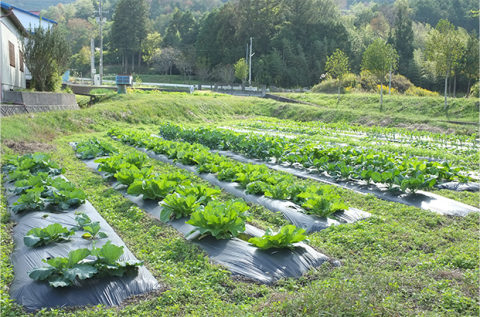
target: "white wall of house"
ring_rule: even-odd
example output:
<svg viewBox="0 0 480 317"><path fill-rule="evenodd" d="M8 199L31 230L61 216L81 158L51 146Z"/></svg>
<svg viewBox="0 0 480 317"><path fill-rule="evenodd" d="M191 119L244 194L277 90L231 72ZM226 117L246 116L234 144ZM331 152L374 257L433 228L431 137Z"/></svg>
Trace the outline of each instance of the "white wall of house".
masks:
<svg viewBox="0 0 480 317"><path fill-rule="evenodd" d="M13 12L24 27L26 29L30 32L31 29L34 29L41 25L43 29L49 29L57 24L55 21L44 18L40 18L40 16L34 14L29 12L13 6ZM25 70L26 81L32 80L32 76L27 67Z"/></svg>
<svg viewBox="0 0 480 317"><path fill-rule="evenodd" d="M1 48L0 52L1 72L1 87L2 91L21 88L26 88L25 65L23 65L24 72L20 70L20 62L19 41L22 37L19 29L17 25L13 23L12 19L8 16L7 16L0 19L0 28ZM10 59L9 42L14 45L14 49L15 67L10 66ZM1 15L5 15L9 12L2 8Z"/></svg>

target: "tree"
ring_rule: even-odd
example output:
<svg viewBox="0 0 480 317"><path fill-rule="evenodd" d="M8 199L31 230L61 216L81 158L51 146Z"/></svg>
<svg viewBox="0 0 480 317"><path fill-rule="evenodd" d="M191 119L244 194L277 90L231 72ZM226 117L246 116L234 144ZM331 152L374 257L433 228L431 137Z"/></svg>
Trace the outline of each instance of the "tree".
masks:
<svg viewBox="0 0 480 317"><path fill-rule="evenodd" d="M201 56L203 57L198 58L196 62L196 72L197 76L199 76L202 81L203 81L207 80L210 76L210 70L208 66L208 62L206 57L205 56Z"/></svg>
<svg viewBox="0 0 480 317"><path fill-rule="evenodd" d="M82 47L82 48L79 52L79 53L73 55L71 59L71 65L74 67L70 67L76 69L80 72L85 73L90 67L90 62L91 64L90 57L90 47Z"/></svg>
<svg viewBox="0 0 480 317"><path fill-rule="evenodd" d="M234 74L234 70L232 66L233 65L227 64L228 65L219 64L215 69L215 73L217 77L217 78L221 79L224 83L231 83L235 77Z"/></svg>
<svg viewBox="0 0 480 317"><path fill-rule="evenodd" d="M466 48L462 57L461 62L461 69L463 73L467 76L468 80L467 93L466 97L468 97L470 93L471 87L471 82L472 78L476 80L479 76L479 40L476 33L473 31L470 35L466 44Z"/></svg>
<svg viewBox="0 0 480 317"><path fill-rule="evenodd" d="M408 16L411 9L409 9L408 1L397 1L397 15L395 19L394 28L394 46L399 56L399 73L405 74L408 68L408 63L413 57L413 52L414 48L413 45L414 35L412 25L412 20Z"/></svg>
<svg viewBox="0 0 480 317"><path fill-rule="evenodd" d="M160 50L160 47L162 40L160 33L156 32L155 32L148 34L146 38L142 43L141 45L143 54L143 60L149 65L153 63L153 58L156 53Z"/></svg>
<svg viewBox="0 0 480 317"><path fill-rule="evenodd" d="M158 72L172 75L172 69L175 61L181 52L177 49L170 47L166 47L161 50L157 50L153 58L154 67Z"/></svg>
<svg viewBox="0 0 480 317"><path fill-rule="evenodd" d="M380 111L383 111L383 83L385 79L385 76L389 73L390 69L394 69L396 68L398 56L395 49L389 44L384 43L383 39L377 38L366 50L363 55L362 66L362 70L368 71L372 73L380 82L381 87L380 88L381 99L380 100Z"/></svg>
<svg viewBox="0 0 480 317"><path fill-rule="evenodd" d="M35 90L40 91L56 91L60 89L61 79L61 75L68 69L69 61L71 55L69 46L65 37L61 35L59 30L55 27L47 29L40 25L31 31L28 38L23 38L23 52L26 66L31 72L34 84Z"/></svg>
<svg viewBox="0 0 480 317"><path fill-rule="evenodd" d="M340 90L344 75L349 72L348 58L344 52L338 49L337 49L334 54L328 57L325 68L327 72L329 72L332 76L337 78L338 82L338 98L337 103L339 102L340 96Z"/></svg>
<svg viewBox="0 0 480 317"><path fill-rule="evenodd" d="M241 81L244 82L246 78L248 69L247 66L245 59L246 58L241 58L241 59L237 61L234 65L235 73L235 77Z"/></svg>
<svg viewBox="0 0 480 317"><path fill-rule="evenodd" d="M426 45L426 52L428 60L435 62L436 69L439 74L445 74L445 104L444 109L447 110L447 97L448 77L455 64L460 59L462 52L462 42L455 30L454 25L445 20L440 20L435 29L430 32L429 33Z"/></svg>
<svg viewBox="0 0 480 317"><path fill-rule="evenodd" d="M179 51L174 60L174 64L179 71L184 75L184 81L186 81L186 76L188 75L190 79L190 77L193 71L194 63L193 57Z"/></svg>
<svg viewBox="0 0 480 317"><path fill-rule="evenodd" d="M146 0L120 0L115 10L115 13L113 17L113 25L111 31L111 45L122 52L122 64L125 65L125 71L127 71L127 61L126 54L131 53L132 55L132 72L134 69L134 54L139 51L139 61L141 54L141 44L147 35L148 7Z"/></svg>

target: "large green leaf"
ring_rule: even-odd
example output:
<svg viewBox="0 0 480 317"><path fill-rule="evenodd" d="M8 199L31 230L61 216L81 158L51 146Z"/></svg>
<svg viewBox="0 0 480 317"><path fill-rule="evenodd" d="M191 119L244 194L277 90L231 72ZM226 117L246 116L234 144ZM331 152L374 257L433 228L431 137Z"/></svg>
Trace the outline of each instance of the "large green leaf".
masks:
<svg viewBox="0 0 480 317"><path fill-rule="evenodd" d="M91 255L95 255L101 258L102 262L106 264L112 264L119 259L124 252L123 250L123 246L117 246L111 243L111 241L107 241L103 247L93 254Z"/></svg>
<svg viewBox="0 0 480 317"><path fill-rule="evenodd" d="M72 281L77 277L82 280L85 279L90 278L95 274L97 273L97 269L93 266L89 264L76 264L71 268L65 269L63 272L64 277Z"/></svg>
<svg viewBox="0 0 480 317"><path fill-rule="evenodd" d="M73 283L74 282L68 279L63 276L56 275L49 278L48 279L50 286L55 287L64 287L71 286Z"/></svg>
<svg viewBox="0 0 480 317"><path fill-rule="evenodd" d="M56 270L54 267L50 266L43 266L45 267L35 268L31 271L28 272L28 276L33 279L36 280L44 280L51 276Z"/></svg>
<svg viewBox="0 0 480 317"><path fill-rule="evenodd" d="M91 254L91 251L89 249L83 248L82 249L78 249L73 251L70 251L68 255L68 262L67 267L70 268L71 268L80 261L84 259Z"/></svg>

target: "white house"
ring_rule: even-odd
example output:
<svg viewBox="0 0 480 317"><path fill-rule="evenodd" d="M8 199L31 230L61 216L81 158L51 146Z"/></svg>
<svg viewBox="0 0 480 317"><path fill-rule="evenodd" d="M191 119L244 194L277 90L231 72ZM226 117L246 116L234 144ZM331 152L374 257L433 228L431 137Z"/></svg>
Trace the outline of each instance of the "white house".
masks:
<svg viewBox="0 0 480 317"><path fill-rule="evenodd" d="M20 22L28 32L37 27L40 26L45 29L49 29L52 27L57 25L58 23L55 21L45 18L33 13L9 4L2 2L2 8L5 6L11 9ZM26 84L28 88L32 77L27 67L25 70L25 74Z"/></svg>
<svg viewBox="0 0 480 317"><path fill-rule="evenodd" d="M3 91L8 90L12 90L16 88L26 88L25 66L22 53L20 49L20 42L23 36L28 36L28 33L11 8L11 7L1 2L0 30L1 46L0 54L1 80L1 92L3 98Z"/></svg>

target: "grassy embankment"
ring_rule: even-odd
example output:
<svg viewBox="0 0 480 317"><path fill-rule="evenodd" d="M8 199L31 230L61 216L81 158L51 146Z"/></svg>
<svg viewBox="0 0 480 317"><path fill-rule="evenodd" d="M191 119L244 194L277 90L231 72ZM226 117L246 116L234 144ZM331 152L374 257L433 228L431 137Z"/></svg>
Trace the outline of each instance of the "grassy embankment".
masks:
<svg viewBox="0 0 480 317"><path fill-rule="evenodd" d="M337 96L333 94L315 93L276 93L276 95L299 100L315 104L321 106L323 110L318 110L319 113L323 113L321 121L330 122L343 120L364 125L376 125L406 127L417 124L426 124L432 127L437 127L446 130L452 127L452 126L438 120L444 120L474 122L479 122L479 103L478 99L472 98L467 99L463 98L450 98L448 101L448 117L443 109L444 105L444 101L443 97L421 97L397 95L388 96L384 96L384 111L380 113L380 98L379 94L369 93L357 93L341 95L340 103L337 106ZM457 129L460 131L478 131L478 127L472 126Z"/></svg>
<svg viewBox="0 0 480 317"><path fill-rule="evenodd" d="M198 124L218 122L257 115L271 115L280 104L267 100L227 97L164 95L156 99L149 95L116 96L112 101L86 110L27 115L2 119L1 135L4 142L8 139L20 143L34 140L46 142L55 147L52 158L67 169L66 176L86 192L90 201L119 234L138 259L142 259L155 276L168 290L160 295L132 301L122 308L107 308L63 309L40 312L38 316L276 316L314 316L327 314L349 316L389 315L458 316L477 316L479 312L478 291L479 274L478 265L479 260L478 247L479 236L478 215L470 215L464 218L442 216L415 208L389 202L339 189L345 200L352 206L372 213L373 217L355 224L338 226L310 235L310 244L325 254L342 261L343 267L333 269L328 263L299 279L288 279L271 286L262 286L233 280L227 271L210 263L208 257L192 244L185 241L175 230L151 218L111 188L107 182L77 159L67 142L76 141L94 136L101 138L110 127L128 127L151 126L165 119ZM12 250L12 241L9 232L11 225L3 198L0 210L2 214L2 270L1 274L2 316L21 316L25 314L8 300L8 285L14 277L7 258ZM262 208L254 207L255 225L277 227L283 221ZM318 108L301 105L286 105L294 116L305 110L313 115ZM157 172L163 173L178 170L173 167L150 159ZM132 150L115 141L115 146L123 150ZM191 175L193 183L204 183L198 178ZM225 194L221 199L232 198ZM4 147L5 152L12 151Z"/></svg>

